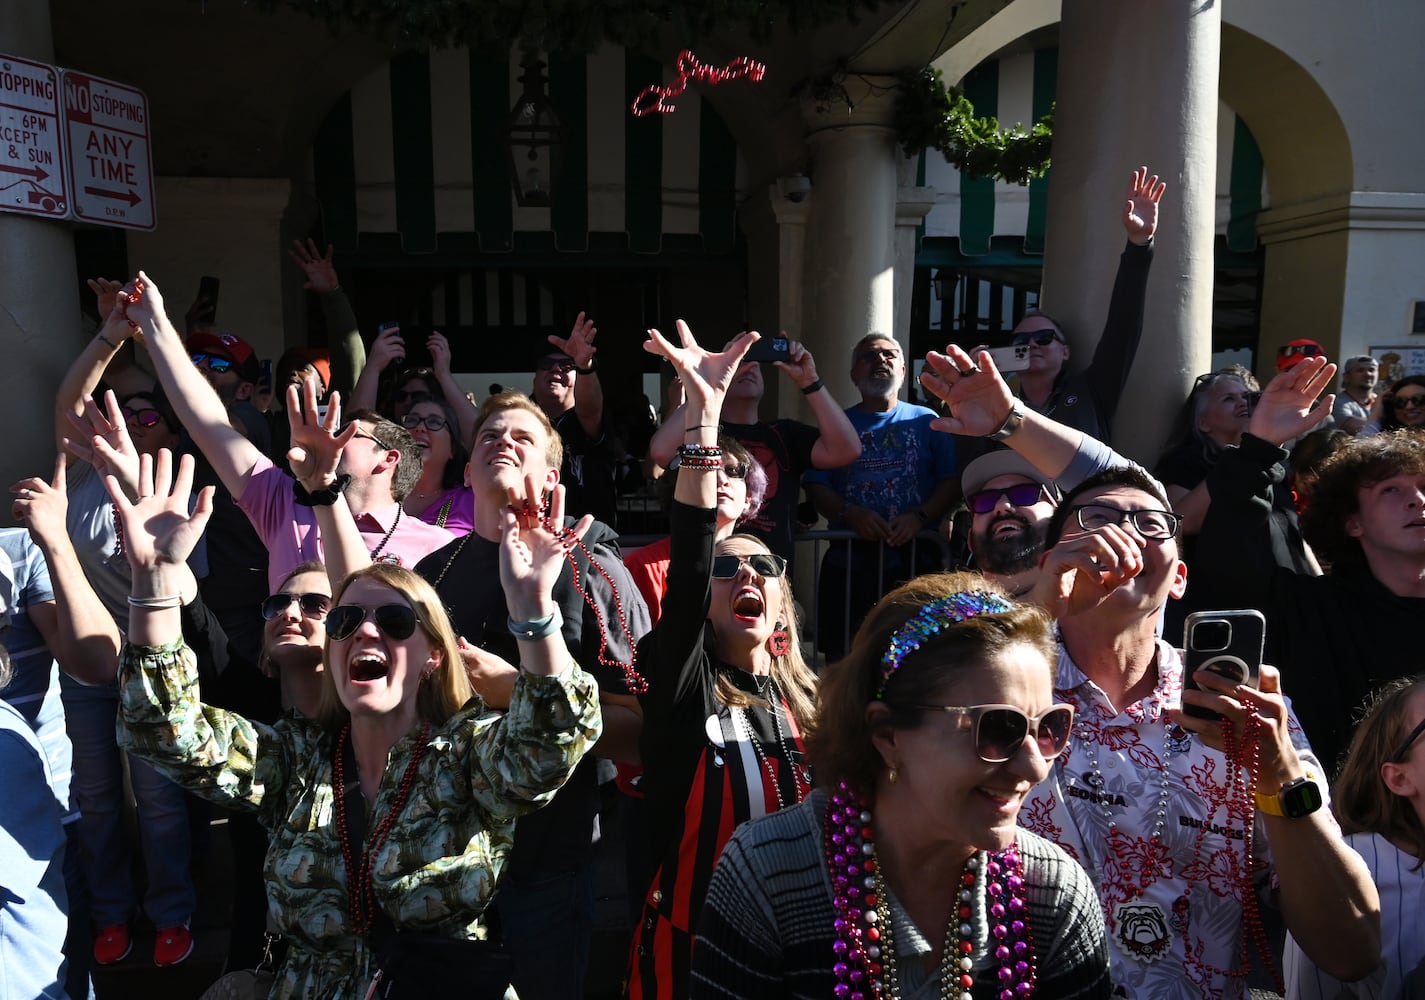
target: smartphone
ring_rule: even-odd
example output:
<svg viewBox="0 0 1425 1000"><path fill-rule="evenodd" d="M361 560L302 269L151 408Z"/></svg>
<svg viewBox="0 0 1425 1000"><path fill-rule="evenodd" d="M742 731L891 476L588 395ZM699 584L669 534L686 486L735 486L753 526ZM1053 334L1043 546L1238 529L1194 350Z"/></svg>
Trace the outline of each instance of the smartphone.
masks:
<svg viewBox="0 0 1425 1000"><path fill-rule="evenodd" d="M1010 347L990 348L988 351L998 371L1002 373L1010 373L1023 371L1028 369L1030 365L1030 345L1015 345Z"/></svg>
<svg viewBox="0 0 1425 1000"><path fill-rule="evenodd" d="M765 363L784 362L790 361L790 342L787 337L764 337L753 344L743 359Z"/></svg>
<svg viewBox="0 0 1425 1000"><path fill-rule="evenodd" d="M1205 668L1233 681L1254 688L1258 686L1264 646L1265 617L1255 609L1195 612L1187 616L1185 624L1184 651L1184 689L1199 689L1193 678L1195 671ZM1221 719L1220 714L1184 703L1184 714L1203 719Z"/></svg>
<svg viewBox="0 0 1425 1000"><path fill-rule="evenodd" d="M377 336L380 336L389 330L399 328L400 325L398 321L387 321L380 323L377 327Z"/></svg>
<svg viewBox="0 0 1425 1000"><path fill-rule="evenodd" d="M194 317L194 321L209 324L216 323L217 311L220 288L220 279L214 276L201 276L197 297L202 303L202 312Z"/></svg>
<svg viewBox="0 0 1425 1000"><path fill-rule="evenodd" d="M272 392L274 388L273 383L274 372L272 359L261 359L259 380L257 386L259 392Z"/></svg>

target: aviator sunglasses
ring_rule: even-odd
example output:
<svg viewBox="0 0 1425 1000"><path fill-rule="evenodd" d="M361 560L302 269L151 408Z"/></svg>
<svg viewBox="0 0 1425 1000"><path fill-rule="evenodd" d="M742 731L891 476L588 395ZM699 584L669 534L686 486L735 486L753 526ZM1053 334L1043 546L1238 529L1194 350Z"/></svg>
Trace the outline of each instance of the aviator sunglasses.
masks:
<svg viewBox="0 0 1425 1000"><path fill-rule="evenodd" d="M1074 710L1071 705L1056 705L1037 717L1031 717L1013 706L1001 705L962 706L918 705L919 709L948 712L961 718L957 729L971 729L976 754L984 763L1003 763L1013 758L1028 735L1032 732L1037 749L1043 759L1052 760L1062 753L1066 746L1072 729Z"/></svg>
<svg viewBox="0 0 1425 1000"><path fill-rule="evenodd" d="M781 578L786 570L786 560L779 556L767 553L754 553L745 557L731 554L716 555L713 559L711 575L713 579L729 580L735 578L744 562L758 575L764 578Z"/></svg>
<svg viewBox="0 0 1425 1000"><path fill-rule="evenodd" d="M232 368L234 363L231 359L204 353L193 353L192 362L195 367L200 367L206 362L209 369L216 374L224 374Z"/></svg>
<svg viewBox="0 0 1425 1000"><path fill-rule="evenodd" d="M366 608L356 605L342 605L331 608L327 615L327 633L330 639L340 641L349 638L369 617L379 630L389 637L398 641L410 638L420 620L412 608L402 604L388 604L372 608Z"/></svg>
<svg viewBox="0 0 1425 1000"><path fill-rule="evenodd" d="M266 598L261 605L261 613L263 618L268 621L274 620L289 609L293 601L298 602L302 614L309 619L319 620L326 616L331 606L331 598L327 595L316 593L306 593L278 592Z"/></svg>

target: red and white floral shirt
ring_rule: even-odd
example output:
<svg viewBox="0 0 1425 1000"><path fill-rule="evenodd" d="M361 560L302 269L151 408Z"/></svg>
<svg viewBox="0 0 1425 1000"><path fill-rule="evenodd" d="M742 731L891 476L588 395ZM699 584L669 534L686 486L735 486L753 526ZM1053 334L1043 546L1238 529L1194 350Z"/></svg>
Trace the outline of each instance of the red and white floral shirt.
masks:
<svg viewBox="0 0 1425 1000"><path fill-rule="evenodd" d="M1228 759L1167 719L1166 709L1181 707L1182 665L1176 649L1158 641L1158 683L1150 696L1116 711L1098 686L1083 674L1060 645L1054 698L1076 706L1075 731L1067 749L1023 804L1019 824L1059 844L1082 864L1097 886L1107 926L1113 981L1123 995L1166 1000L1239 997L1247 993L1241 967L1244 893L1277 885L1262 819L1253 811L1250 866L1246 862L1247 829L1227 803L1249 801L1244 782L1231 783ZM1288 703L1290 734L1301 760L1315 775L1323 774Z"/></svg>

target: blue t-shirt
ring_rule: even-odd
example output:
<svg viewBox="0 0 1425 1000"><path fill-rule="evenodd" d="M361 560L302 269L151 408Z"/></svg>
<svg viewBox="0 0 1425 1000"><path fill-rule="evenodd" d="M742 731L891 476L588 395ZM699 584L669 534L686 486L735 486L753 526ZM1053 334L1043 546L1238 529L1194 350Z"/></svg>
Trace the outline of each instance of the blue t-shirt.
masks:
<svg viewBox="0 0 1425 1000"><path fill-rule="evenodd" d="M899 400L892 410L882 413L868 412L858 405L846 409L847 417L858 434L862 449L860 457L841 469L808 471L803 481L828 486L849 504L871 510L889 521L926 501L938 483L959 474L951 435L932 430L929 425L938 415L931 409ZM844 527L839 519L831 527Z"/></svg>
<svg viewBox="0 0 1425 1000"><path fill-rule="evenodd" d="M78 818L70 799L72 749L66 730L57 663L27 612L31 606L55 600L48 569L41 552L24 528L0 528L0 642L9 653L15 675L10 685L0 691L0 696L24 717L34 731L46 755L56 797L68 823Z"/></svg>

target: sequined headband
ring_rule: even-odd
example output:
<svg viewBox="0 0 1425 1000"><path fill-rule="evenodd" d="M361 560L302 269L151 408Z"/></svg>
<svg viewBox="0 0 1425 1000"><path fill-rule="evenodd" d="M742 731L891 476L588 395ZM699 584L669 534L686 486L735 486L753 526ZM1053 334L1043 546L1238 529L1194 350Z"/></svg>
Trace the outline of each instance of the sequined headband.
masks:
<svg viewBox="0 0 1425 1000"><path fill-rule="evenodd" d="M926 605L894 633L881 660L881 676L874 700L882 700L890 680L908 655L917 650L931 637L951 626L978 615L1010 611L1016 606L1000 595L982 591L958 592L935 600Z"/></svg>

